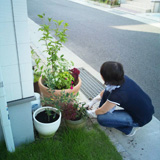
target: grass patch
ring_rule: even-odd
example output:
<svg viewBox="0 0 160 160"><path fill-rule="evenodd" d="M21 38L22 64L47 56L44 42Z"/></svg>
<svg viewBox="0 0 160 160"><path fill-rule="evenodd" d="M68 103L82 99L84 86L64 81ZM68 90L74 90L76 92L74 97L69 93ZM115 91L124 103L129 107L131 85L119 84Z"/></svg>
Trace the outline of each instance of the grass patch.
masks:
<svg viewBox="0 0 160 160"><path fill-rule="evenodd" d="M101 131L97 125L93 125L93 129L89 130L83 129L73 130L64 128L64 127L60 128L54 137L50 139L39 139L37 140L33 143L16 148L16 150L14 153L10 153L6 151L5 144L3 143L0 144L0 160L33 160L45 160L43 159L50 160L122 160L122 158L103 131Z"/></svg>

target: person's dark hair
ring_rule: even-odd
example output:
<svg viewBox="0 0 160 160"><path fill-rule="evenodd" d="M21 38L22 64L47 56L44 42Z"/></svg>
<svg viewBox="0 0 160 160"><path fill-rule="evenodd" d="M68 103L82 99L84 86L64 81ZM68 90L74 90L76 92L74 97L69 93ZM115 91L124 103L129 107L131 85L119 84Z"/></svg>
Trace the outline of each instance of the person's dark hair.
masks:
<svg viewBox="0 0 160 160"><path fill-rule="evenodd" d="M103 63L100 70L101 75L103 78L105 82L105 84L114 85L120 85L124 83L124 72L122 64L118 62L110 61L106 61L108 62Z"/></svg>

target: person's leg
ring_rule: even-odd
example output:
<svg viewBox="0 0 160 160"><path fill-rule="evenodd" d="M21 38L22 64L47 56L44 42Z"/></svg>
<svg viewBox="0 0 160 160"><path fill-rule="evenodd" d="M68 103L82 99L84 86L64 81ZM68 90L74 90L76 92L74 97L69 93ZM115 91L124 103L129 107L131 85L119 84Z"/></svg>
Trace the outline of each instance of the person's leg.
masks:
<svg viewBox="0 0 160 160"><path fill-rule="evenodd" d="M107 127L110 127L115 128L126 134L126 135L130 133L131 132L133 127L137 127L139 126L138 123L135 123L132 118L126 111L122 110L116 110L112 113L108 112L106 114L100 115L97 116L97 119L100 125Z"/></svg>

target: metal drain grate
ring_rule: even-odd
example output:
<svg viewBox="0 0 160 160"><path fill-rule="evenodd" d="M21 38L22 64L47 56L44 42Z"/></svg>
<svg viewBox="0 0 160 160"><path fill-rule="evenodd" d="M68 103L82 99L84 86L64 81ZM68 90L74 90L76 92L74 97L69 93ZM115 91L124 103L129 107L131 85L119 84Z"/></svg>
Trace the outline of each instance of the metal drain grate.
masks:
<svg viewBox="0 0 160 160"><path fill-rule="evenodd" d="M80 72L80 77L82 81L81 89L80 89L85 96L89 99L91 100L92 99L96 96L103 90L104 90L104 87L102 83L100 82L87 71L83 68L79 68Z"/></svg>

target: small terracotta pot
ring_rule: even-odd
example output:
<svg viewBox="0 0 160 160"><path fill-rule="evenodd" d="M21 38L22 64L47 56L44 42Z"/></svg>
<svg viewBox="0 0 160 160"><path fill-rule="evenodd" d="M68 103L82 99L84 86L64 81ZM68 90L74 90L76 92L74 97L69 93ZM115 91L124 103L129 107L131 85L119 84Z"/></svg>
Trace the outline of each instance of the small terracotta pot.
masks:
<svg viewBox="0 0 160 160"><path fill-rule="evenodd" d="M48 98L52 96L53 95L49 92L49 88L43 85L42 81L42 77L41 76L38 82L39 87L41 95L44 97L48 97ZM65 93L73 93L75 96L80 89L81 85L81 82L82 84L80 77L78 79L78 84L77 85L72 88L74 89L65 89L62 91L65 91ZM57 90L53 90L55 91L54 94L54 95L59 96L57 95L61 95L62 90Z"/></svg>

